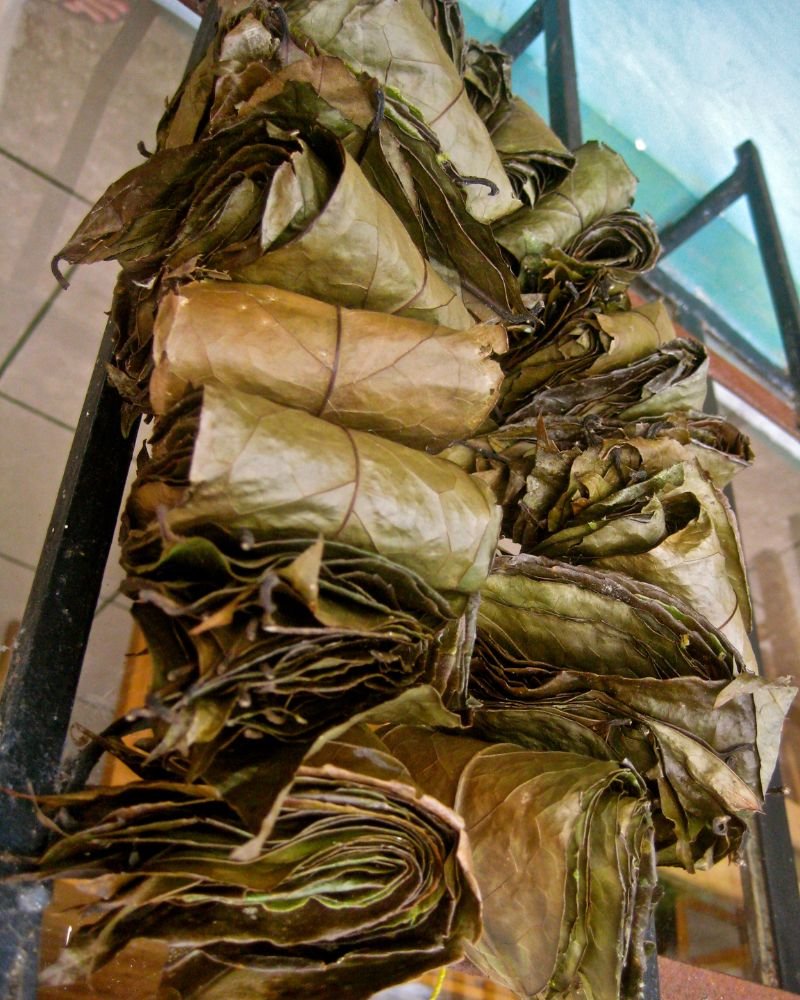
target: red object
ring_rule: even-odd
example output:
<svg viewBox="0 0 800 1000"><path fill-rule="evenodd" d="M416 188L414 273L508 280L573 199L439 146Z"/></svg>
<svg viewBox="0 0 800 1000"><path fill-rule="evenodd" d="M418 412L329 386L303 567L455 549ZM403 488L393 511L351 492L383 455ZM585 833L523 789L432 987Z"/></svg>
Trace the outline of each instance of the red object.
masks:
<svg viewBox="0 0 800 1000"><path fill-rule="evenodd" d="M796 995L725 974L694 967L660 956L659 965L661 988L661 1000L797 1000Z"/></svg>

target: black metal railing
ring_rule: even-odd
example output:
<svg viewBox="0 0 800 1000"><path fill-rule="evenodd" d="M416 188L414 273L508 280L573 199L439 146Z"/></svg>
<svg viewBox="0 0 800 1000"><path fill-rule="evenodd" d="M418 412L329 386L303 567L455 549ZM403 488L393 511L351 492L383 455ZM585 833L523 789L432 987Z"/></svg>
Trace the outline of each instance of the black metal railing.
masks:
<svg viewBox="0 0 800 1000"><path fill-rule="evenodd" d="M758 149L752 141L746 141L736 149L737 165L730 175L709 192L684 215L663 229L660 236L665 257L715 219L740 198L746 198L755 230L757 245L786 356L788 374L759 354L710 308L678 289L677 293L685 310L700 320L698 325L715 331L718 338L744 359L745 366L753 369L783 395L793 400L795 407L800 406L800 303ZM669 294L670 279L658 268L654 275L647 277L650 284Z"/></svg>
<svg viewBox="0 0 800 1000"><path fill-rule="evenodd" d="M581 145L581 124L576 65L571 23L569 0L537 0L502 37L499 46L515 58L522 54L544 30L547 56L547 71L549 114L551 127L570 150Z"/></svg>
<svg viewBox="0 0 800 1000"><path fill-rule="evenodd" d="M110 319L102 340L17 638L0 700L0 788L43 793L56 788L74 700L134 446L136 429L123 436L120 396L108 381L107 368L112 357L117 330ZM0 881L0 998L35 1000L37 989L39 927L50 896L44 886ZM32 856L41 849L43 832L30 801L0 794L0 876L14 873L14 856ZM210 3L196 39L186 71L190 72L205 52L216 28L216 7Z"/></svg>

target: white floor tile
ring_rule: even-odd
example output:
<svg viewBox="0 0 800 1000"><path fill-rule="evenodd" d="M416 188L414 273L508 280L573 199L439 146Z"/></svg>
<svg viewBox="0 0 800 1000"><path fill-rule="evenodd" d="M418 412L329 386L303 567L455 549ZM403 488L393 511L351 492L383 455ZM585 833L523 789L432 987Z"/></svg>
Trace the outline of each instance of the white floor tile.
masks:
<svg viewBox="0 0 800 1000"><path fill-rule="evenodd" d="M97 26L47 0L23 0L13 40L5 40L8 50L4 77L0 85L0 144L93 200L98 197L111 181L142 159L136 148L139 139L152 149L155 128L167 98L180 81L192 43L193 30L147 0L136 0L124 22Z"/></svg>
<svg viewBox="0 0 800 1000"><path fill-rule="evenodd" d="M0 641L9 622L21 620L34 574L33 569L18 564L0 556Z"/></svg>
<svg viewBox="0 0 800 1000"><path fill-rule="evenodd" d="M73 720L94 731L101 731L115 718L119 697L119 693L125 667L125 658L129 648L134 620L127 610L112 604L100 612L95 618L87 649L73 713Z"/></svg>
<svg viewBox="0 0 800 1000"><path fill-rule="evenodd" d="M3 429L0 439L0 550L29 565L35 565L47 530L72 438L71 433L0 398L0 425Z"/></svg>

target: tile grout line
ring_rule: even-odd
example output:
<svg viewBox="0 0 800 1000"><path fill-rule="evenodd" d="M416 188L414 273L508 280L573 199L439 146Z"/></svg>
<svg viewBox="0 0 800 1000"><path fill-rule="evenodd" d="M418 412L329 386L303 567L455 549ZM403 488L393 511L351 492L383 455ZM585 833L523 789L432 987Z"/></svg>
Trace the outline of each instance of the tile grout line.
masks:
<svg viewBox="0 0 800 1000"><path fill-rule="evenodd" d="M99 601L93 616L93 619L97 619L97 617L111 605L117 606L116 601L117 597L120 596L120 588L118 585L112 593Z"/></svg>
<svg viewBox="0 0 800 1000"><path fill-rule="evenodd" d="M0 552L0 560L6 561L22 568L27 569L34 573L37 567L15 557L3 552Z"/></svg>
<svg viewBox="0 0 800 1000"><path fill-rule="evenodd" d="M58 297L64 290L60 285L56 284L53 290L40 307L25 328L16 342L11 348L0 365L0 379L4 376L11 364L49 312ZM64 273L64 277L67 282L78 266L73 265Z"/></svg>
<svg viewBox="0 0 800 1000"><path fill-rule="evenodd" d="M40 417L73 434L75 433L76 427L34 406L16 398L0 390L0 399Z"/></svg>
<svg viewBox="0 0 800 1000"><path fill-rule="evenodd" d="M0 146L0 154L12 162L69 195L75 198L85 204L91 206L94 202L82 195L66 184L53 177L44 171L3 147L4 146Z"/></svg>

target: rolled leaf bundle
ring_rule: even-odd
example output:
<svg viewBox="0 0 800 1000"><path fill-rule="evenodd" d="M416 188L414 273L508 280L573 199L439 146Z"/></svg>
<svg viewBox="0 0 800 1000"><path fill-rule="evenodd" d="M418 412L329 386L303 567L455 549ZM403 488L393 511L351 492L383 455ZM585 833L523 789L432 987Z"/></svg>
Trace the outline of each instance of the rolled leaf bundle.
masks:
<svg viewBox="0 0 800 1000"><path fill-rule="evenodd" d="M575 164L575 157L564 145L539 115L520 97L511 97L508 102L499 106L492 114L487 123L494 145L509 176L516 195L525 205L534 206L545 192L560 185L564 181Z"/></svg>
<svg viewBox="0 0 800 1000"><path fill-rule="evenodd" d="M653 222L635 212L627 210L605 216L586 227L563 251L555 247L543 256L525 257L522 262L523 269L528 273L524 280L529 284L531 276L556 265L564 270L572 282L579 283L595 272L605 272L618 282L629 283L639 275L653 269L658 259L661 247Z"/></svg>
<svg viewBox="0 0 800 1000"><path fill-rule="evenodd" d="M511 56L493 44L479 41L473 38L468 38L463 41L461 60L461 70L467 93L473 106L483 121L487 122L498 108L506 106L512 100L511 85Z"/></svg>
<svg viewBox="0 0 800 1000"><path fill-rule="evenodd" d="M541 387L549 387L625 367L644 358L675 338L675 331L663 303L653 302L628 310L613 309L606 312L596 308L579 313L555 331L548 331L532 342L528 350L519 348L513 352L512 360L502 362L506 377L501 392L500 410L505 414L517 408Z"/></svg>
<svg viewBox="0 0 800 1000"><path fill-rule="evenodd" d="M628 422L611 418L590 418L582 420L550 418L546 419L547 435L551 442L570 447L579 446L585 448L602 440L614 438L631 440L638 439L653 441L673 440L688 452L717 488L724 488L739 471L749 467L753 463L754 454L748 437L723 417L698 411L668 413L661 416L644 417Z"/></svg>
<svg viewBox="0 0 800 1000"><path fill-rule="evenodd" d="M433 686L449 704L462 705L468 668L467 621L416 574L382 558L336 543L301 539L258 543L218 531L177 540L126 545L124 557L129 574L124 590L139 601L133 610L144 632L154 669L146 712L159 736L159 754L178 748L185 756L196 758L198 750L207 760L244 729L249 739L289 741L309 744L322 732L421 683Z"/></svg>
<svg viewBox="0 0 800 1000"><path fill-rule="evenodd" d="M402 725L382 734L383 741L426 791L454 807L463 818L472 849L474 870L483 900L483 934L476 945L468 945L467 954L482 971L524 998L550 1000L578 995L595 1000L617 997L633 999L641 994L644 960L644 937L655 880L650 812L640 780L630 768L569 753L534 752L509 743L491 744L464 736L444 734Z"/></svg>
<svg viewBox="0 0 800 1000"><path fill-rule="evenodd" d="M748 674L748 596L733 519L718 489L751 455L746 441L722 421L700 415L708 363L701 345L678 339L660 303L632 309L626 288L659 254L653 225L630 209L637 180L619 156L598 142L571 154L510 87L510 59L494 46L466 41L458 5L448 0L219 0L216 37L187 75L159 125L157 152L107 190L59 256L72 262L118 258L123 268L111 314L117 345L111 380L134 410L157 415L123 518L123 567L154 668L149 698L80 754L74 788L104 747L134 770L138 782L42 799L43 818L56 835L38 874L85 878L96 896L50 978L58 985L101 966L138 935L169 947L160 1000L319 996L354 1000L467 954L487 973L532 1000L632 1000L640 995L655 858L691 869L737 852L746 814L758 808L768 787L791 689Z"/></svg>
<svg viewBox="0 0 800 1000"><path fill-rule="evenodd" d="M490 228L472 216L469 210L469 200L464 197L462 180L449 168L439 148L407 107L393 99L387 99L386 112L417 188L422 209L423 236L430 256L441 261L451 262L458 273L463 289L477 297L478 302L490 307L494 314L508 321L526 313L519 285Z"/></svg>
<svg viewBox="0 0 800 1000"><path fill-rule="evenodd" d="M237 0L219 0L217 30L206 51L189 72L170 101L158 126L157 135L159 149L188 145L228 124L235 115L236 104L241 102L260 84L300 54L285 30L285 21L276 9L260 3Z"/></svg>
<svg viewBox="0 0 800 1000"><path fill-rule="evenodd" d="M275 284L346 306L393 312L462 329L470 326L470 317L457 295L425 261L392 209L368 183L355 162L337 144L328 144L325 163L304 144L271 141L265 116L254 113L209 139L184 147L160 151L109 188L58 256L74 263L116 258L128 269L151 271L158 267L222 270L242 280Z"/></svg>
<svg viewBox="0 0 800 1000"><path fill-rule="evenodd" d="M723 418L698 412L678 413L626 422L612 418L543 417L534 422L508 425L447 448L441 454L471 473L479 475L492 489L504 509L504 533L522 543L531 531L540 531L528 515L535 510L534 518L541 521L554 506L567 488L573 463L588 449L610 442L662 442L664 456L673 455L678 462L690 456L718 490L724 488L737 472L751 465L753 454L748 438ZM519 501L527 493L527 511L520 510ZM679 449L673 453L670 442L678 443Z"/></svg>
<svg viewBox="0 0 800 1000"><path fill-rule="evenodd" d="M554 505L544 512L541 491L523 497L519 504L530 531L525 532L526 548L539 554L571 561L587 561L596 567L620 571L636 579L655 583L687 602L723 632L755 670L755 662L747 638L753 622L738 532L727 500L676 442L630 441L623 445L611 444L593 447L581 453L572 464L568 485ZM537 527L548 534L534 542Z"/></svg>
<svg viewBox="0 0 800 1000"><path fill-rule="evenodd" d="M340 148L335 157L343 160L332 173L307 146L277 170L263 213L259 243L244 250L235 250L215 262L239 281L271 284L347 307L391 313L462 329L471 326L471 318L459 297L424 259L394 211L369 183L355 161Z"/></svg>
<svg viewBox="0 0 800 1000"><path fill-rule="evenodd" d="M276 170L298 147L296 142L272 138L268 120L262 115L253 115L199 143L161 150L111 185L54 260L75 263L88 263L116 258L125 269L149 276L161 267L176 269L199 257L213 259L214 250L245 240L259 230L267 193Z"/></svg>
<svg viewBox="0 0 800 1000"><path fill-rule="evenodd" d="M554 262L552 267L536 275L534 290L526 292L525 301L528 305L529 313L507 323L510 348L504 360L509 371L527 356L554 341L569 328L591 320L596 315L630 311L631 305L625 285L612 280L601 270L589 273L584 280L575 281L561 264Z"/></svg>
<svg viewBox="0 0 800 1000"><path fill-rule="evenodd" d="M395 93L379 94L376 81L354 76L343 61L331 56L321 55L299 59L272 76L238 108L238 115L267 114L280 128L318 135L321 127L337 136L350 155L357 158L371 185L390 205L426 258L454 266L462 286L471 290L500 315L517 315L524 312L519 286L490 229L469 214L463 180L443 153L437 137ZM333 218L324 229L336 232L345 222L355 227L354 235L361 243L379 238L370 235L373 214L355 207L343 207L344 221ZM263 268L272 268L269 260L253 261L251 250L242 258L235 248L228 261L230 268L249 266L255 281ZM362 191L355 168L348 160L342 196L358 184L360 201L371 207L373 198ZM297 271L296 255L290 244L282 251L288 263ZM377 276L392 288L396 279L385 273ZM345 249L347 269L355 266L351 250ZM363 294L364 276L358 278L355 295ZM300 242L301 247L318 238L311 232ZM265 279L275 283L275 275L262 270ZM439 316L439 321L457 325L453 320ZM381 240L391 240L391 225L389 231ZM284 195L274 203L280 209ZM335 191L331 201L342 200ZM357 299L342 304L358 305ZM322 280L316 279L322 295ZM371 260L375 249L367 249ZM377 116L376 105L384 110ZM321 262L313 260L315 270Z"/></svg>
<svg viewBox="0 0 800 1000"><path fill-rule="evenodd" d="M162 301L154 328L153 350L156 364L149 386L154 413L163 414L191 388L211 384L262 396L340 424L381 435L417 447L441 445L474 432L488 415L500 390L502 371L490 355L505 348L505 333L500 325L483 324L462 332L414 320L335 307L311 298L267 286L217 282L188 283Z"/></svg>
<svg viewBox="0 0 800 1000"><path fill-rule="evenodd" d="M379 554L415 571L436 590L469 594L478 589L486 578L498 535L500 513L488 488L451 463L364 432L351 430L249 394L210 385L204 390L201 415L188 404L157 457L155 470L144 468L132 490L129 511L133 526L160 532L184 535L210 525L252 534L257 539L319 535Z"/></svg>
<svg viewBox="0 0 800 1000"><path fill-rule="evenodd" d="M738 851L749 814L761 808L776 763L782 722L796 692L791 686L743 675L732 681L711 681L690 677L650 679L598 674L583 670L578 659L574 669L555 668L545 661L516 660L479 630L469 688L476 706L471 713L473 727L485 738L512 741L534 749L571 750L602 759L630 761L651 785L659 863L704 868Z"/></svg>
<svg viewBox="0 0 800 1000"><path fill-rule="evenodd" d="M545 387L533 393L528 401L511 412L507 419L507 423L518 423L549 415L584 418L590 415L631 420L674 412L701 409L706 396L708 363L705 351L699 343L683 339L677 339L661 346L649 355L622 368L587 376L582 379L551 387Z"/></svg>
<svg viewBox="0 0 800 1000"><path fill-rule="evenodd" d="M267 996L288 1000L302 995L359 1000L384 987L460 958L480 929L480 910L461 820L452 810L418 791L401 766L382 749L337 747L334 765L321 756L300 768L273 819L261 831L256 852L241 851L253 840L252 815L228 789L236 787L237 774L229 774L224 784L182 782L173 776L42 799L39 806L58 814L62 834L38 863L41 873L84 879L88 888L100 888L103 902L83 909L81 923L58 961L45 975L52 985L68 984L105 964L130 941L143 935L171 946L160 995L173 998ZM251 758L245 782L250 789L269 782L269 761Z"/></svg>
<svg viewBox="0 0 800 1000"><path fill-rule="evenodd" d="M467 204L472 216L487 223L508 214L518 207L510 183L483 124L470 103L460 73L443 47L436 29L427 18L418 0L345 0L335 3L318 3L311 0L290 0L284 5L294 33L309 37L322 49L345 60L348 64L377 78L383 86L400 94L432 128L444 152L467 182Z"/></svg>
<svg viewBox="0 0 800 1000"><path fill-rule="evenodd" d="M491 574L482 589L478 623L483 636L514 659L549 662L554 668L573 669L577 663L584 670L603 675L646 678L696 677L728 681L747 671L740 653L696 610L660 587L632 579L620 573L553 561L541 556L498 557Z"/></svg>
<svg viewBox="0 0 800 1000"><path fill-rule="evenodd" d="M637 180L620 156L602 143L589 141L576 151L574 168L562 183L539 200L534 207L523 207L512 216L497 223L494 227L495 238L519 261L530 256L540 256L553 247L565 248L589 225L611 214L628 208L633 200Z"/></svg>
<svg viewBox="0 0 800 1000"><path fill-rule="evenodd" d="M469 39L465 45L463 75L467 92L474 107L486 125L517 197L524 204L532 206L544 191L561 183L575 164L575 158L539 115L523 99L511 93L511 56L494 45Z"/></svg>

